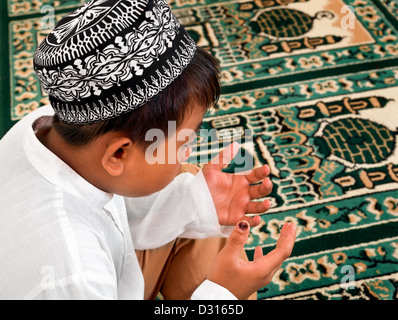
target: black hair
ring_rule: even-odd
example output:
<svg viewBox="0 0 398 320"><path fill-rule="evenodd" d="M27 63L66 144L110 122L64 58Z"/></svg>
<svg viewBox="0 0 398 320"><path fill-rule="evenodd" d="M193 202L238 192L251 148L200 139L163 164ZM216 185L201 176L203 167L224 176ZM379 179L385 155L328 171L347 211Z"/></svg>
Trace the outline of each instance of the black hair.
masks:
<svg viewBox="0 0 398 320"><path fill-rule="evenodd" d="M124 132L134 143L143 148L147 147L151 142L145 141L146 133L151 129L160 129L166 136L168 131L168 121L176 121L177 127L181 125L186 116L197 106L206 110L216 105L220 95L220 67L218 62L211 54L200 48L198 48L191 62L173 82L143 106L127 113L106 121L85 125L68 124L61 122L56 115L54 117L53 126L56 131L63 139L67 143L74 146L85 146L100 136L110 132Z"/></svg>

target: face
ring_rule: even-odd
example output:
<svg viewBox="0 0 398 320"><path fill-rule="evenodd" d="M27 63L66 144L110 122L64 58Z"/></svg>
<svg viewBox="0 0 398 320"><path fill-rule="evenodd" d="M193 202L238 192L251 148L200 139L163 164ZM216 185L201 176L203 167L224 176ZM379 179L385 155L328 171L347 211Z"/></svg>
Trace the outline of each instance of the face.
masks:
<svg viewBox="0 0 398 320"><path fill-rule="evenodd" d="M147 134L147 140L153 142L145 151L137 150L134 154L126 163L125 171L123 175L124 179L123 196L135 197L147 196L161 190L174 180L181 167L181 163L187 160L192 150L191 145L195 140L202 123L205 111L198 107L193 110L190 114L186 116L182 124L177 128L175 128L175 122L169 122L169 134L165 137L163 132L156 129L150 130Z"/></svg>

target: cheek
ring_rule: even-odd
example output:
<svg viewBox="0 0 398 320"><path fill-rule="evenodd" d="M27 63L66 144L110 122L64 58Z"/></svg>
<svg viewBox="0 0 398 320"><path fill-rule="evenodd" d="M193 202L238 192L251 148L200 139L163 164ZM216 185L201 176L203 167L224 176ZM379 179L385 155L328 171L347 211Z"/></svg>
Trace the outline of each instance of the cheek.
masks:
<svg viewBox="0 0 398 320"><path fill-rule="evenodd" d="M181 164L172 164L174 165L167 164L159 165L148 166L146 171L142 171L143 183L142 188L145 193L151 194L159 191L163 189L169 185L173 181L177 175L181 167Z"/></svg>
<svg viewBox="0 0 398 320"><path fill-rule="evenodd" d="M159 173L162 175L159 178L159 184L163 185L163 188L173 181L178 174L179 171L181 167L181 164L179 163L175 164L172 164L164 165L162 169L160 171L163 173Z"/></svg>

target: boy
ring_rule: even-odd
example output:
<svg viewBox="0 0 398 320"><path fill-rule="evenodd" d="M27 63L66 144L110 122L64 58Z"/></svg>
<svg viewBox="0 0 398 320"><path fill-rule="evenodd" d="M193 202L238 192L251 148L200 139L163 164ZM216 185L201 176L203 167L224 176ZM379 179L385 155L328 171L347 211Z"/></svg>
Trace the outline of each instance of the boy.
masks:
<svg viewBox="0 0 398 320"><path fill-rule="evenodd" d="M0 299L153 299L160 290L166 299L244 299L269 282L284 260L290 255L295 237L295 225L285 224L276 249L264 258L260 249L256 250L255 261L250 263L240 258L251 225L258 225L259 217L246 218L245 213L260 213L269 209L269 202L250 202L268 194L272 187L267 166L254 170L246 176L229 175L220 171L236 154L236 143L230 146L196 175L181 172L181 164L189 155L189 145L195 137L188 135L181 141L175 138L184 130L197 131L208 108L217 102L219 94L219 69L213 57L198 48L172 14L164 0L141 1L133 0L91 0L81 8L64 18L40 45L35 55L34 66L43 88L49 95L52 107L44 107L23 118L0 142L0 224L1 240ZM169 138L157 143L153 156L163 155L167 163L152 163L147 151L153 141L147 141L149 129L159 129ZM222 226L236 225L224 247ZM177 131L169 130L169 123L175 121Z"/></svg>

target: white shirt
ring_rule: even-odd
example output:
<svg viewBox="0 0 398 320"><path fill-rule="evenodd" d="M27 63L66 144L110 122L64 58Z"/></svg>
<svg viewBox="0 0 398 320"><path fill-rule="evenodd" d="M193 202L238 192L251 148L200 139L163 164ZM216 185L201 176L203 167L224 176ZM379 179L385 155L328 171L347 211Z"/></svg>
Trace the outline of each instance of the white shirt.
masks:
<svg viewBox="0 0 398 320"><path fill-rule="evenodd" d="M179 176L164 190L148 197L128 199L101 191L86 181L39 142L32 127L33 123L42 116L53 116L53 110L48 105L32 113L15 125L0 142L0 299L144 299L144 280L134 249L142 250L160 247L178 237L201 238L224 236L220 227L210 193L202 173L194 176L187 173ZM193 295L192 299L207 299L214 296L223 299L235 298L229 291L206 280Z"/></svg>

